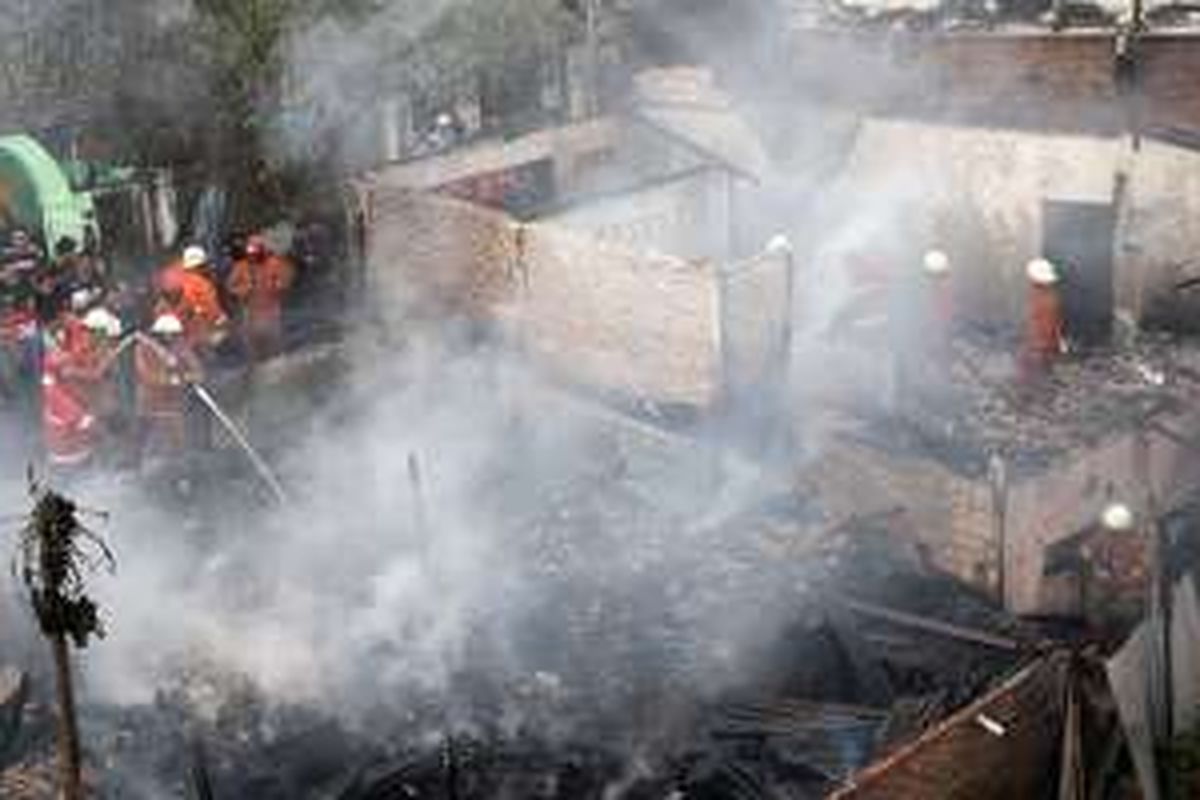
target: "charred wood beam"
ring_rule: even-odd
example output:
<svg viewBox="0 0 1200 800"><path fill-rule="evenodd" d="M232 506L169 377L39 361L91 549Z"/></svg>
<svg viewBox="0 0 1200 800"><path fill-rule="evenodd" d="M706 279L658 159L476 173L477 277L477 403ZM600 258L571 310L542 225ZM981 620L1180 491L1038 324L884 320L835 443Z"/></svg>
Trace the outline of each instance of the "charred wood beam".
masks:
<svg viewBox="0 0 1200 800"><path fill-rule="evenodd" d="M924 631L938 635L983 646L1009 651L1018 651L1024 648L1022 643L1014 639L891 609L843 596L837 599L843 606L856 614L888 622L900 626Z"/></svg>

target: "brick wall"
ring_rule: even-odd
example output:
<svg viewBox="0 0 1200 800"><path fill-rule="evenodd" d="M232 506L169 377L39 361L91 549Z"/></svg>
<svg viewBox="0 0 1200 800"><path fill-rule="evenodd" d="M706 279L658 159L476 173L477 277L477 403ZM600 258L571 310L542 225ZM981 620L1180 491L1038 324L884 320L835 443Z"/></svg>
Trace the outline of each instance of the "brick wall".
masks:
<svg viewBox="0 0 1200 800"><path fill-rule="evenodd" d="M369 299L389 318L441 316L449 314L483 318L494 306L512 301L516 288L512 272L517 259L513 223L506 215L453 199L395 189L377 189L371 192L367 242Z"/></svg>
<svg viewBox="0 0 1200 800"><path fill-rule="evenodd" d="M1019 31L889 34L843 30L808 30L795 34L791 70L797 85L811 97L868 114L881 114L966 125L1112 136L1122 130L1127 116L1115 82L1115 31ZM1190 78L1200 66L1200 50L1196 34L1155 32L1138 40L1137 52L1145 104L1144 124L1185 126L1200 130L1200 84Z"/></svg>
<svg viewBox="0 0 1200 800"><path fill-rule="evenodd" d="M828 447L800 480L818 493L824 510L835 520L904 508L896 533L917 542L932 565L985 592L995 592L999 552L994 530L991 491L986 481L968 478L931 459L908 453L891 453L867 444L841 440Z"/></svg>
<svg viewBox="0 0 1200 800"><path fill-rule="evenodd" d="M501 330L547 367L572 382L621 395L650 398L658 402L705 407L716 401L721 378L717 272L711 265L596 243L591 236L551 224L519 225L505 215L436 195L376 189L373 195L368 251L371 294L384 319L400 326L416 320L455 315L496 322Z"/></svg>
<svg viewBox="0 0 1200 800"><path fill-rule="evenodd" d="M1149 126L1185 127L1195 131L1200 130L1200 83L1194 79L1200 64L1200 39L1196 35L1181 32L1174 34L1159 33L1141 40L1140 55L1144 105L1144 122Z"/></svg>
<svg viewBox="0 0 1200 800"><path fill-rule="evenodd" d="M721 330L726 398L736 406L762 401L762 395L777 387L780 380L787 380L789 352L792 332L793 262L790 253L767 251L755 257L726 267L721 273Z"/></svg>
<svg viewBox="0 0 1200 800"><path fill-rule="evenodd" d="M514 311L516 327L527 350L580 382L632 397L647 397L660 402L707 407L717 399L721 377L716 270L709 264L599 244L588 235L549 224L535 224L526 229L521 298Z"/></svg>

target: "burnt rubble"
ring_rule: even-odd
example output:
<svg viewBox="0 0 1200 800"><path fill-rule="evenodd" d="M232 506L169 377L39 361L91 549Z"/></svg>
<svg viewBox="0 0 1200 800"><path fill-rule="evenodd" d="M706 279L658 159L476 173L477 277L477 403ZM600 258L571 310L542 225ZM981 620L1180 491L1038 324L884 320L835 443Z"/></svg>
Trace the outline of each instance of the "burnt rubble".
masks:
<svg viewBox="0 0 1200 800"><path fill-rule="evenodd" d="M153 703L124 708L91 703L83 713L89 775L96 797L156 800L163 797L369 800L373 798L795 798L822 797L880 756L894 751L1010 676L1046 647L1043 630L1002 613L991 600L932 570L919 553L896 540L886 518L850 519L832 529L820 506L745 463L684 437L582 410L568 398L537 395L523 413L574 414L592 421L571 427L569 443L524 429L519 407L501 454L483 468L476 513L499 523L511 570L468 611L466 652L444 685L421 687L394 678L401 643L355 654L355 678L367 707L334 694L286 700L225 665L185 660L170 666ZM52 728L43 698L48 683L36 680L16 747L0 763L2 786L36 786L52 754ZM256 596L251 575L231 574L227 602L270 603ZM565 464L553 451L564 446L591 456ZM439 509L432 503L421 523L436 531ZM522 453L522 475L511 469L511 453ZM15 798L45 796L23 787ZM509 593L505 582L536 590ZM437 573L437 551L424 566ZM503 626L489 617L503 606Z"/></svg>
<svg viewBox="0 0 1200 800"><path fill-rule="evenodd" d="M563 653L594 654L596 663L567 659L546 670L481 671L456 675L447 693L381 697L379 707L355 720L339 719L336 710L271 700L246 679L211 668L185 672L149 706L87 709L85 737L98 797L124 798L195 797L368 800L375 798L632 798L822 797L879 754L895 748L1000 680L1027 659L1040 641L1037 630L1012 620L969 591L897 555L880 533L860 529L836 552L818 551L805 560L802 573L784 566L753 532L740 541L729 538L730 529L764 530L784 518L777 504L713 529L705 543L729 547L729 571L691 576L710 590L687 585L673 590L714 599L693 609L698 616L718 613L720 596L758 586L762 597L792 606L791 623L770 637L727 645L750 649L713 692L701 691L693 669L711 669L686 645L693 619L662 611L667 602L607 595L602 577L557 599L569 622L555 631L554 647ZM48 726L4 779L32 781L51 750ZM933 629L900 625L862 612L879 604L933 621ZM524 633L531 648L541 649L547 633L532 625ZM484 637L476 664L494 663ZM1009 645L986 644L989 636Z"/></svg>
<svg viewBox="0 0 1200 800"><path fill-rule="evenodd" d="M1015 474L1036 474L1049 469L1080 448L1092 447L1117 434L1133 431L1141 424L1185 411L1196 396L1200 352L1191 341L1147 337L1134 346L1087 351L1062 361L1042 382L1024 387L1015 382L1011 348L992 340L968 338L955 343L954 357L935 397L911 405L901 415L865 417L853 436L885 450L918 451L960 473L975 477L985 475L990 454L1004 454Z"/></svg>

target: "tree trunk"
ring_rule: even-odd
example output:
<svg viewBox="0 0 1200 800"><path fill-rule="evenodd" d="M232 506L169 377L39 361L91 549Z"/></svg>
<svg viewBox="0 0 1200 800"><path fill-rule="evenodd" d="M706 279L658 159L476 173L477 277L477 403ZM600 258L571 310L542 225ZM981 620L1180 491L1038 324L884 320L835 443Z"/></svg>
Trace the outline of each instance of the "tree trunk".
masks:
<svg viewBox="0 0 1200 800"><path fill-rule="evenodd" d="M81 753L78 732L68 644L64 635L58 634L51 638L55 664L59 718L58 723L58 741L60 782L63 800L82 800L83 796L81 773Z"/></svg>

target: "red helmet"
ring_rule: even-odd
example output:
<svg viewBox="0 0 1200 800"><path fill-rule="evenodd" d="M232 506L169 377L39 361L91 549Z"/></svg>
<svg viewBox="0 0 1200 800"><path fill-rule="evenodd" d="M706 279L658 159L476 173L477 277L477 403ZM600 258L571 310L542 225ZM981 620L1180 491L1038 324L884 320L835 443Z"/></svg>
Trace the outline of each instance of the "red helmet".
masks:
<svg viewBox="0 0 1200 800"><path fill-rule="evenodd" d="M260 235L253 235L248 238L245 250L247 257L254 259L264 258L267 253L267 244L264 238Z"/></svg>

